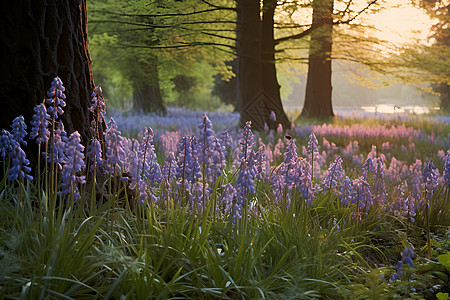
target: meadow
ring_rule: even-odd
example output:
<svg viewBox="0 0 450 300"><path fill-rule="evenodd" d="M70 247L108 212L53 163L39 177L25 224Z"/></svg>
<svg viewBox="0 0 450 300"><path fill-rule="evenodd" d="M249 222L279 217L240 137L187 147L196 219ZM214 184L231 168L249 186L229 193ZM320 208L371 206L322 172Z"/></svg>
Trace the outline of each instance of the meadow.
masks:
<svg viewBox="0 0 450 300"><path fill-rule="evenodd" d="M254 133L249 122L241 127L238 114L194 112L179 108L169 109L166 116L111 111L107 114L101 90L98 86L92 95L91 139L83 145L79 132L67 133L60 118L65 105L64 86L56 77L44 103L36 106L29 130L23 117L18 116L9 129L3 129L0 138L2 177L0 184L0 298L11 299L360 299L448 299L450 291L450 145L450 124L446 118L417 116L344 113L327 123L312 120L299 122L290 127ZM37 165L32 169L23 149L32 142L38 144ZM276 116L271 114L271 121L276 123Z"/></svg>

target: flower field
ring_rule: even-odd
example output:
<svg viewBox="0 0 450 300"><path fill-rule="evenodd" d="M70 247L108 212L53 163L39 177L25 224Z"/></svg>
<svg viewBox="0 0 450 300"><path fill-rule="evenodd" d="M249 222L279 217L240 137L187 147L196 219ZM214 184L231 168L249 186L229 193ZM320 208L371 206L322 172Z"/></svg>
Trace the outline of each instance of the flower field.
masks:
<svg viewBox="0 0 450 300"><path fill-rule="evenodd" d="M0 184L0 298L11 299L123 299L391 299L447 299L450 292L450 151L450 125L446 119L409 116L370 116L351 113L339 114L332 123L298 123L289 128L253 132L250 121L240 128L238 115L218 112L206 114L179 109L169 109L167 116L112 112L107 116L101 89L97 87L92 95L90 141L82 141L79 132L67 133L60 118L65 105L64 86L56 77L43 104L36 106L32 121L17 117L9 129L3 129L0 138L2 177ZM31 143L37 144L36 165L32 168L25 151ZM274 113L270 118L276 124Z"/></svg>

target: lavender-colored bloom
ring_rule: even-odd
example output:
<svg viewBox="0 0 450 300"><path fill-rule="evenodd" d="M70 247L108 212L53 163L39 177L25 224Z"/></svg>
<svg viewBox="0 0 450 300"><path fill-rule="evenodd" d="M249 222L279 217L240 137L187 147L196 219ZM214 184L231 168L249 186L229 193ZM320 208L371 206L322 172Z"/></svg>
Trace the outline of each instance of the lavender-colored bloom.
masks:
<svg viewBox="0 0 450 300"><path fill-rule="evenodd" d="M12 166L9 171L8 180L13 181L19 178L27 179L28 181L32 181L33 177L27 173L31 173L31 168L28 166L30 162L26 157L25 153L20 146L19 142L14 141L12 151L10 154L12 161Z"/></svg>
<svg viewBox="0 0 450 300"><path fill-rule="evenodd" d="M374 173L375 183L372 191L373 199L377 205L384 205L386 201L386 189L384 180L383 165L382 160L380 157L377 162L377 168Z"/></svg>
<svg viewBox="0 0 450 300"><path fill-rule="evenodd" d="M252 167L246 160L242 159L239 169L238 176L236 181L235 186L237 193L237 197L238 201L244 203L249 193L255 193L254 182L255 172Z"/></svg>
<svg viewBox="0 0 450 300"><path fill-rule="evenodd" d="M103 162L102 157L102 151L100 142L95 138L94 138L91 143L89 143L87 151L87 157L89 160L91 164L90 165L90 169L93 170L96 166L100 166Z"/></svg>
<svg viewBox="0 0 450 300"><path fill-rule="evenodd" d="M448 185L446 186L450 186L450 150L448 150L447 153L444 158L444 169L443 174L444 182Z"/></svg>
<svg viewBox="0 0 450 300"><path fill-rule="evenodd" d="M311 134L310 133L307 149L307 153L309 156L310 157L314 156L319 155L319 148L318 141L313 131Z"/></svg>
<svg viewBox="0 0 450 300"><path fill-rule="evenodd" d="M55 163L62 169L61 164L65 161L66 155L65 155L68 139L67 134L64 128L64 124L61 120L58 124L56 129L53 135L53 140L50 141L50 152L46 156L49 161Z"/></svg>
<svg viewBox="0 0 450 300"><path fill-rule="evenodd" d="M362 167L363 175L363 179L366 180L367 180L368 173L369 171L373 172L374 171L374 167L373 160L371 157L368 157Z"/></svg>
<svg viewBox="0 0 450 300"><path fill-rule="evenodd" d="M222 175L222 169L226 166L225 157L224 151L222 146L217 138L214 138L210 149L210 164L207 168L207 174L209 174L211 178L210 181L214 184L218 177Z"/></svg>
<svg viewBox="0 0 450 300"><path fill-rule="evenodd" d="M341 182L340 184L339 197L341 199L341 203L344 205L348 205L351 203L352 199L352 195L353 187L352 182L347 175Z"/></svg>
<svg viewBox="0 0 450 300"><path fill-rule="evenodd" d="M1 157L5 158L7 156L12 152L14 143L14 140L10 132L4 129L2 129L2 133L0 136L0 151Z"/></svg>
<svg viewBox="0 0 450 300"><path fill-rule="evenodd" d="M66 97L64 93L65 89L61 80L59 77L55 77L51 84L50 88L47 92L47 96L46 103L48 106L47 112L53 119L57 119L58 115L62 115L64 112L62 108L66 106L66 104L64 100Z"/></svg>
<svg viewBox="0 0 450 300"><path fill-rule="evenodd" d="M27 129L27 125L25 123L23 116L20 115L14 119L11 126L12 130L11 129L12 138L19 143L25 146L27 145L27 142L23 140L27 134L26 129Z"/></svg>
<svg viewBox="0 0 450 300"><path fill-rule="evenodd" d="M312 205L312 201L314 198L315 188L313 187L311 170L311 166L304 158L299 158L297 162L298 166L296 167L298 168L297 173L295 185L301 192L303 197L308 205Z"/></svg>
<svg viewBox="0 0 450 300"><path fill-rule="evenodd" d="M352 181L354 182L351 184L353 185L353 189L351 195L352 199L352 203L356 203L358 207L363 208L370 209L371 206L373 201L370 186L365 179L362 176Z"/></svg>
<svg viewBox="0 0 450 300"><path fill-rule="evenodd" d="M258 150L255 154L255 159L254 164L256 173L255 176L256 179L261 180L265 179L268 175L270 171L270 165L267 159L266 158L266 150L265 145L261 145Z"/></svg>
<svg viewBox="0 0 450 300"><path fill-rule="evenodd" d="M36 144L40 144L44 143L48 141L50 136L50 132L48 129L48 125L50 120L50 116L47 112L45 105L42 103L36 106L35 106L34 110L35 114L34 114L30 123L32 125L32 129L30 135L30 139L36 139Z"/></svg>
<svg viewBox="0 0 450 300"><path fill-rule="evenodd" d="M123 141L123 137L121 136L121 132L117 129L117 125L112 117L111 118L105 133L106 149L107 149L106 153L106 157L104 160L105 167L109 172L116 173L120 172L125 160L126 155L124 150Z"/></svg>
<svg viewBox="0 0 450 300"><path fill-rule="evenodd" d="M224 155L227 156L228 152L228 150L232 148L233 146L233 139L229 132L228 131L224 131L221 133L220 144L223 146L224 150Z"/></svg>
<svg viewBox="0 0 450 300"><path fill-rule="evenodd" d="M276 122L276 115L274 111L271 111L270 114L270 119L272 122Z"/></svg>
<svg viewBox="0 0 450 300"><path fill-rule="evenodd" d="M434 190L437 185L438 185L438 181L437 180L439 176L439 172L438 171L435 167L432 161L430 160L428 164L425 167L422 173L422 180L424 184L426 193L427 200L430 200L433 196ZM429 202L428 205L429 207Z"/></svg>
<svg viewBox="0 0 450 300"><path fill-rule="evenodd" d="M99 133L98 126L101 124L106 124L105 118L106 112L105 110L106 108L102 91L100 84L94 88L93 94L92 92L91 97L92 97L91 101L91 105L89 109L89 110L92 114L93 115L91 123L91 129L93 132L93 136L96 137L100 134Z"/></svg>
<svg viewBox="0 0 450 300"><path fill-rule="evenodd" d="M334 187L337 187L344 176L344 171L342 168L342 158L338 156L339 157L336 157L335 161L331 163L324 180L322 184L323 190L327 191Z"/></svg>
<svg viewBox="0 0 450 300"><path fill-rule="evenodd" d="M70 135L67 145L65 163L63 167L61 179L61 183L62 193L66 194L70 193L74 195L74 199L79 198L78 183L85 183L85 176L80 176L76 175L82 170L85 169L84 154L83 155L84 147L81 143L81 135L76 131Z"/></svg>
<svg viewBox="0 0 450 300"><path fill-rule="evenodd" d="M191 199L193 208L197 209L196 210L201 208L202 207L203 195L203 191L207 192L207 183L204 190L203 185L203 183L199 182L195 182L192 186L191 191ZM207 196L209 195L205 195L205 199Z"/></svg>
<svg viewBox="0 0 450 300"><path fill-rule="evenodd" d="M242 134L242 138L240 139L241 151L239 154L238 158L239 162L242 159L247 160L247 159L252 151L253 151L253 147L255 142L253 133L251 129L251 121L247 121L243 130Z"/></svg>
<svg viewBox="0 0 450 300"><path fill-rule="evenodd" d="M413 268L415 267L414 263L413 263L412 259L414 255L414 247L410 244L402 253L402 258L397 264L397 269L396 271L390 278L391 281L394 281L400 278L403 273L402 267L406 264Z"/></svg>
<svg viewBox="0 0 450 300"><path fill-rule="evenodd" d="M175 178L176 172L176 164L175 157L173 152L170 152L168 156L165 158L165 162L163 167L162 168L161 172L163 177L167 180L167 182L171 180L173 178Z"/></svg>
<svg viewBox="0 0 450 300"><path fill-rule="evenodd" d="M230 215L232 219L239 218L240 218L241 214L242 207L244 203L237 200L237 193L236 189L232 186L233 185L229 183L227 184L222 186L223 190L222 196L221 197L221 201L223 204L225 212L230 214Z"/></svg>
<svg viewBox="0 0 450 300"><path fill-rule="evenodd" d="M198 130L197 150L198 156L198 160L200 164L204 164L209 167L210 161L210 153L215 138L215 134L212 128L212 123L204 113L202 122L197 126L199 131Z"/></svg>

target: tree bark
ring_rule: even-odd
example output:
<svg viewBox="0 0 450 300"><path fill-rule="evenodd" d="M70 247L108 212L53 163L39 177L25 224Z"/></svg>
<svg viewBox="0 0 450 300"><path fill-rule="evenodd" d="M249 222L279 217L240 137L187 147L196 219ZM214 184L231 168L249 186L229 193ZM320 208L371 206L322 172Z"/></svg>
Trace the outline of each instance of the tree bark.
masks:
<svg viewBox="0 0 450 300"><path fill-rule="evenodd" d="M309 52L308 72L307 79L305 99L304 106L301 115L302 117L321 118L329 118L334 116L332 105L332 74L331 65L333 18L333 0L313 0L313 16L311 36Z"/></svg>
<svg viewBox="0 0 450 300"><path fill-rule="evenodd" d="M276 129L277 125L281 123L284 129L290 129L291 123L285 112L281 101L280 90L280 86L277 79L275 59L274 21L274 15L277 2L276 0L263 0L262 28L262 66L263 86L268 96L266 103L266 110L265 121L269 126L270 129ZM276 122L270 122L270 112L274 111L276 115Z"/></svg>
<svg viewBox="0 0 450 300"><path fill-rule="evenodd" d="M263 2L268 6L262 12L265 19L261 20L261 9L259 0L245 0L237 2L236 50L237 52L237 109L240 113L241 126L247 121L251 121L253 129L258 130L263 130L266 123L270 124L269 120L270 112L273 111L277 114L277 122L281 122L285 128L290 128L290 123L283 109L280 96L279 87L276 75L273 30L273 14L277 2L272 0Z"/></svg>
<svg viewBox="0 0 450 300"><path fill-rule="evenodd" d="M63 82L66 89L66 105L62 119L66 129L69 133L78 130L86 144L89 138L90 130L89 114L90 96L94 86L91 68L91 61L88 49L86 0L24 0L4 2L0 5L0 26L2 30L0 37L0 57L1 61L0 78L0 97L3 108L0 112L0 128L9 129L12 119L19 115L23 115L29 124L32 117L34 106L43 101L54 77L59 76Z"/></svg>
<svg viewBox="0 0 450 300"><path fill-rule="evenodd" d="M141 78L134 80L133 93L133 109L136 111L141 111L147 113L151 112L155 112L159 113L166 114L166 109L162 99L161 94L159 83L159 79L157 67L157 58L153 57L152 61L148 61L145 67L145 73L144 80ZM142 62L141 65L142 68Z"/></svg>

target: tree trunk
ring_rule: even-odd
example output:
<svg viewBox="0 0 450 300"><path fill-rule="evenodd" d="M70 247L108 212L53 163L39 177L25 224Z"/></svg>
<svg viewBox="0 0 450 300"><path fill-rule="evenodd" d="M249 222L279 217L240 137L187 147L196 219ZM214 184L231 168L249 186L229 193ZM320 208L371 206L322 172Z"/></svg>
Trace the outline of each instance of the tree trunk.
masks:
<svg viewBox="0 0 450 300"><path fill-rule="evenodd" d="M245 0L237 2L236 50L237 52L237 109L240 113L241 126L247 121L251 120L253 129L258 130L263 130L265 123L270 124L269 119L270 113L273 109L277 116L277 121L282 123L284 127L290 128L290 123L283 109L280 96L279 87L276 75L273 30L273 15L276 4L276 0L265 1L265 5L269 7L263 11L264 21L261 20L261 9L259 0Z"/></svg>
<svg viewBox="0 0 450 300"><path fill-rule="evenodd" d="M281 122L283 128L290 129L291 123L284 110L282 105L280 93L280 86L277 79L275 60L274 22L274 14L277 3L277 0L264 0L263 5L262 30L262 67L263 85L264 89L267 94L265 121L271 129L276 129ZM276 115L276 123L270 121L270 111L274 111Z"/></svg>
<svg viewBox="0 0 450 300"><path fill-rule="evenodd" d="M163 102L161 95L159 83L159 79L157 67L157 58L153 57L152 61L148 61L145 67L145 73L144 80L141 78L134 80L133 93L133 109L137 111L141 111L147 113L152 112L156 112L166 114L166 109Z"/></svg>
<svg viewBox="0 0 450 300"><path fill-rule="evenodd" d="M301 115L302 117L323 118L329 118L334 116L332 105L332 81L331 58L332 48L333 12L333 0L313 0L313 15L312 28L316 28L311 33L311 38L309 52L308 72L307 79L305 99L304 106Z"/></svg>
<svg viewBox="0 0 450 300"><path fill-rule="evenodd" d="M4 2L0 5L0 25L2 32L0 39L0 57L1 61L0 78L0 97L3 107L0 113L0 128L9 129L12 119L19 115L23 115L28 123L32 117L34 106L43 101L54 77L59 76L63 82L66 89L67 104L62 119L66 129L69 133L78 130L86 144L89 138L90 130L89 114L90 96L94 86L91 68L91 61L88 49L86 0L24 0Z"/></svg>

